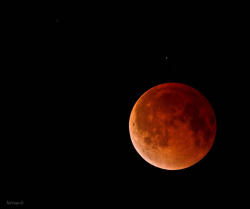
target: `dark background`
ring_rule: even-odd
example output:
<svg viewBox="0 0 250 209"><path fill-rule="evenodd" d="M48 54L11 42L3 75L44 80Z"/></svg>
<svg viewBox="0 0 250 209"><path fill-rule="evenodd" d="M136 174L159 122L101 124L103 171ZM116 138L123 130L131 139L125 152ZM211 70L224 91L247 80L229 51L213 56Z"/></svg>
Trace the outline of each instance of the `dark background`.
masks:
<svg viewBox="0 0 250 209"><path fill-rule="evenodd" d="M78 8L60 5L56 8L55 17L51 22L45 49L41 48L38 59L33 59L33 67L39 75L32 73L14 73L5 80L2 90L5 94L3 116L4 143L3 148L4 188L6 200L23 200L26 206L59 204L80 205L88 204L115 207L126 205L131 208L135 204L141 207L151 205L155 207L179 206L194 207L199 205L206 206L240 204L244 202L243 188L247 183L247 152L242 150L247 147L248 137L244 134L246 129L248 85L244 36L245 32L244 22L237 21L234 14L220 7L216 7L212 11L204 8L195 12L185 10L185 6L172 10L172 6L150 5L115 5L116 10L105 4L96 6L82 5ZM202 93L210 102L215 112L217 123L217 132L214 144L207 156L194 166L180 171L170 171L159 169L147 163L137 154L130 140L128 125L131 110L138 98L151 87L168 82L178 82L192 86ZM25 56L20 53L20 61Z"/></svg>

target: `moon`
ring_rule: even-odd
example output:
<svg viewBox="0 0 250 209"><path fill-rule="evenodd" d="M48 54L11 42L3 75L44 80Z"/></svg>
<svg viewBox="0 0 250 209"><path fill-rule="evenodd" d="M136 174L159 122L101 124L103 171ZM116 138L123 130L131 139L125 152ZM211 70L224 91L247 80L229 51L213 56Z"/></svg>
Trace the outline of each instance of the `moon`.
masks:
<svg viewBox="0 0 250 209"><path fill-rule="evenodd" d="M197 90L187 85L179 83L164 83L154 87L145 92L136 102L131 112L129 120L129 131L133 146L143 159L152 165L162 169L171 170L178 170L187 168L195 164L205 157L211 148L214 142L217 128L215 114L212 107L207 99Z"/></svg>

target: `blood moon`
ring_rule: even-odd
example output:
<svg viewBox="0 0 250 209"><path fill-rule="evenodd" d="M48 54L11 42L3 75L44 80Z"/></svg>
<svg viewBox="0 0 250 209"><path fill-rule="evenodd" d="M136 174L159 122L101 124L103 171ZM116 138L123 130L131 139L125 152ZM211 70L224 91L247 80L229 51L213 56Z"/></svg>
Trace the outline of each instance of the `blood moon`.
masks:
<svg viewBox="0 0 250 209"><path fill-rule="evenodd" d="M177 170L189 167L197 163L208 153L212 146L216 135L216 120L214 112L208 100L198 91L190 86L178 83L166 83L154 87L145 92L136 102L131 112L129 120L129 130L131 139L134 146L137 151L144 160L153 165L160 168L170 170Z"/></svg>

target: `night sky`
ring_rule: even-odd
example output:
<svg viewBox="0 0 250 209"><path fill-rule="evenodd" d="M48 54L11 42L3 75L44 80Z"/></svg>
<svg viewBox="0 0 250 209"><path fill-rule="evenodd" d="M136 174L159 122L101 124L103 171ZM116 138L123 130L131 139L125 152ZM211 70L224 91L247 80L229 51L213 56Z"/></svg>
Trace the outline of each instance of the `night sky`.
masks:
<svg viewBox="0 0 250 209"><path fill-rule="evenodd" d="M32 89L28 85L20 84L18 90L12 85L15 101L21 101L22 106L10 101L16 111L6 127L17 127L21 130L6 141L8 157L5 165L6 200L24 200L28 205L73 204L85 207L90 201L93 207L100 203L104 206L119 208L124 205L132 208L134 204L141 208L152 204L153 208L180 206L188 207L223 206L228 205L230 201L237 204L242 203L238 197L242 192L242 185L248 183L245 179L247 163L242 161L248 159L243 149L249 139L243 132L247 125L245 121L247 89L247 68L243 63L247 58L241 49L241 40L233 31L240 31L240 26L229 19L224 20L225 15L220 15L220 9L212 14L205 10L195 13L183 13L177 8L174 13L169 6L165 9L160 6L123 6L116 4L117 9L104 10L102 4L97 7L84 5L75 9L57 6L55 18L50 21L52 25L50 46L47 50L49 60L46 65L46 71L44 80ZM137 154L130 140L128 125L130 113L137 99L151 87L168 82L177 82L189 85L197 89L210 101L217 119L217 132L214 144L207 156L194 166L180 171L168 171L157 168L147 163ZM22 142L17 142L16 138L21 138ZM27 120L25 124L20 118ZM13 128L8 131L13 133Z"/></svg>

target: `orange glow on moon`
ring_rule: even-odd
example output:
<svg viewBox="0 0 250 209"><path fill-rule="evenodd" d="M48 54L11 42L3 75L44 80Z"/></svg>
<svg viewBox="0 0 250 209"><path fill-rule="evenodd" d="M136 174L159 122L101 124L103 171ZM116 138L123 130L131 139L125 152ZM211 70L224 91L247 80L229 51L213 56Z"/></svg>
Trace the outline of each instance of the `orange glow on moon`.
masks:
<svg viewBox="0 0 250 209"><path fill-rule="evenodd" d="M136 102L131 112L129 122L129 130L131 139L134 147L141 157L149 163L157 167L168 170L177 170L187 168L197 163L208 153L212 146L216 135L216 120L214 112L208 100L197 90L187 85L176 83L166 83L154 87L145 92Z"/></svg>

